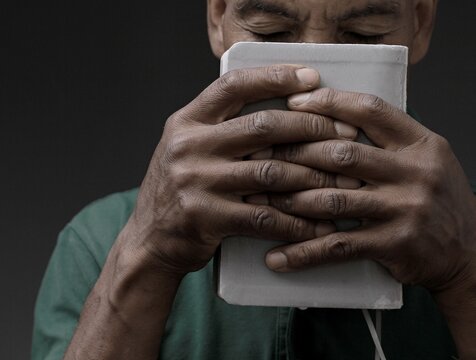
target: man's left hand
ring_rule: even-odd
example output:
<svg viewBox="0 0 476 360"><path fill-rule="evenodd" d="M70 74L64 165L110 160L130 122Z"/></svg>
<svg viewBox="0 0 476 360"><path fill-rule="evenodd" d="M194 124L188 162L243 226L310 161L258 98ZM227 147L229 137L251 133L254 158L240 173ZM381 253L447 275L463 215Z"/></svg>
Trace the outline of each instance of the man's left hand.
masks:
<svg viewBox="0 0 476 360"><path fill-rule="evenodd" d="M286 213L306 218L325 219L359 219L362 225L349 231L335 233L311 240L274 249L267 255L266 262L271 269L281 272L292 271L325 263L362 258L370 258L380 263L389 270L396 279L407 284L420 284L435 292L455 286L468 277L474 277L476 266L476 201L464 172L446 140L423 126L406 114L375 96L327 89L319 89L312 92L289 97L288 105L291 110L314 113L327 116L362 129L375 146L342 140L333 140L275 147L272 153L273 158L363 180L363 186L358 190L319 189L283 194L272 193L249 200L267 203Z"/></svg>

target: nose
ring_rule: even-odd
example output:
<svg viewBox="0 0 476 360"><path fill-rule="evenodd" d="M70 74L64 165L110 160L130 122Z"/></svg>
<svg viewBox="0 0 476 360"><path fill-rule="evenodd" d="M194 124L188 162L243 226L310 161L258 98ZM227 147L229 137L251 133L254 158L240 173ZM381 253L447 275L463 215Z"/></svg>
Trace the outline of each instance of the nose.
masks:
<svg viewBox="0 0 476 360"><path fill-rule="evenodd" d="M306 29L300 34L299 38L299 42L310 43L337 43L336 33L332 29L326 28L322 29Z"/></svg>

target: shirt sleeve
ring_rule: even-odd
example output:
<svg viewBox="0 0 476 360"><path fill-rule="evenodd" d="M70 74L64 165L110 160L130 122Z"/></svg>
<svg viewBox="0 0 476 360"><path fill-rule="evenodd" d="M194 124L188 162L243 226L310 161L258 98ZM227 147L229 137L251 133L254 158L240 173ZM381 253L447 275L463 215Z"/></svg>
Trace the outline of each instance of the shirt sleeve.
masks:
<svg viewBox="0 0 476 360"><path fill-rule="evenodd" d="M53 360L62 359L76 327L83 305L100 272L100 266L70 224L60 234L58 240L41 285L35 308L32 349L32 360Z"/></svg>

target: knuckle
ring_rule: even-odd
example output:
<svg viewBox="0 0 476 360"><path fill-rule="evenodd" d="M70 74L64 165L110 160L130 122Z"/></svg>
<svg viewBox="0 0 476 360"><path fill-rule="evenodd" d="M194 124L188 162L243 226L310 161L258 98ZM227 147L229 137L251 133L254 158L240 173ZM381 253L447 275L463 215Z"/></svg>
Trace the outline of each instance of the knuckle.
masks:
<svg viewBox="0 0 476 360"><path fill-rule="evenodd" d="M419 193L421 194L413 194L407 198L403 204L404 207L398 211L398 215L402 220L398 233L398 237L399 241L396 241L397 244L403 245L406 247L411 244L417 244L418 240L425 231L432 221L428 206L432 207L425 198L429 198L431 195L426 195Z"/></svg>
<svg viewBox="0 0 476 360"><path fill-rule="evenodd" d="M397 263L394 261L390 262L394 266L394 270L399 272L397 279L400 278L413 269L415 269L415 264L421 264L422 260L428 257L428 254L422 248L419 239L421 239L421 234L419 234L413 229L407 226L406 226L401 229L395 242L389 249L390 253L397 254L400 259L405 261Z"/></svg>
<svg viewBox="0 0 476 360"><path fill-rule="evenodd" d="M327 213L332 216L337 216L342 215L346 212L347 208L347 200L344 194L331 191L327 191L318 196L318 201Z"/></svg>
<svg viewBox="0 0 476 360"><path fill-rule="evenodd" d="M414 216L412 211L412 216L406 225L401 227L399 230L399 240L397 243L397 250L406 255L413 253L413 247L419 242L415 241L418 239L419 235L420 220L418 216Z"/></svg>
<svg viewBox="0 0 476 360"><path fill-rule="evenodd" d="M311 181L316 188L322 188L335 187L335 176L330 174L330 173L325 172L316 170L311 170L310 177Z"/></svg>
<svg viewBox="0 0 476 360"><path fill-rule="evenodd" d="M329 239L324 243L318 246L314 244L304 244L298 247L295 256L288 256L289 261L291 266L307 266L317 264L333 262L337 260L343 260L352 259L357 257L357 249L351 240L350 236L346 233L339 233Z"/></svg>
<svg viewBox="0 0 476 360"><path fill-rule="evenodd" d="M360 94L359 97L359 102L363 108L365 112L371 115L377 115L379 116L384 112L385 108L385 103L383 99L377 96L368 94Z"/></svg>
<svg viewBox="0 0 476 360"><path fill-rule="evenodd" d="M447 169L442 163L437 160L433 160L426 164L426 170L423 175L425 183L426 190L430 192L433 195L438 194L442 191L444 186L442 181L447 175Z"/></svg>
<svg viewBox="0 0 476 360"><path fill-rule="evenodd" d="M266 161L258 163L257 171L255 173L258 184L267 187L274 185L279 179L283 177L284 169L281 163L271 161Z"/></svg>
<svg viewBox="0 0 476 360"><path fill-rule="evenodd" d="M434 194L440 193L443 189L444 185L444 179L447 178L448 171L447 160L451 159L452 153L451 146L447 140L441 136L435 134L435 136L430 139L430 149L421 157L419 161L415 163L416 173L420 173L420 179L425 185L425 189Z"/></svg>
<svg viewBox="0 0 476 360"><path fill-rule="evenodd" d="M337 142L329 144L330 150L329 148L330 158L331 162L336 166L342 168L353 168L358 164L359 160L359 154L357 148L353 142Z"/></svg>
<svg viewBox="0 0 476 360"><path fill-rule="evenodd" d="M251 115L250 120L246 123L248 127L248 132L253 135L264 138L272 134L272 133L275 128L274 120L276 115L273 111L269 110L257 112Z"/></svg>
<svg viewBox="0 0 476 360"><path fill-rule="evenodd" d="M222 76L217 80L217 88L219 92L230 94L235 94L238 89L242 86L245 81L245 75L243 70L233 70L228 72Z"/></svg>
<svg viewBox="0 0 476 360"><path fill-rule="evenodd" d="M424 224L426 223L428 208L431 207L431 202L432 194L427 191L421 191L419 195L414 196L409 202L408 209L412 215L410 223L415 224L410 228L414 229L418 228L417 224Z"/></svg>
<svg viewBox="0 0 476 360"><path fill-rule="evenodd" d="M317 260L317 252L314 246L309 244L305 244L307 245L302 245L297 248L297 251L296 256L292 257L288 257L291 265L294 266L308 266L313 264L318 261Z"/></svg>
<svg viewBox="0 0 476 360"><path fill-rule="evenodd" d="M350 259L355 258L357 253L356 248L351 240L349 235L346 233L340 233L335 236L330 238L327 248L326 255L325 257L330 260L341 259Z"/></svg>
<svg viewBox="0 0 476 360"><path fill-rule="evenodd" d="M288 238L293 241L301 241L306 240L309 238L305 236L308 234L308 224L302 219L298 218L294 218L289 228L289 231Z"/></svg>
<svg viewBox="0 0 476 360"><path fill-rule="evenodd" d="M440 153L445 154L446 154L453 151L450 144L448 140L442 136L437 134L434 134L434 141L437 149Z"/></svg>
<svg viewBox="0 0 476 360"><path fill-rule="evenodd" d="M309 113L303 113L302 116L302 131L305 138L309 140L321 139L327 137L325 136L328 131L328 121L322 116L317 115Z"/></svg>
<svg viewBox="0 0 476 360"><path fill-rule="evenodd" d="M173 184L176 188L181 189L188 187L190 184L194 183L197 177L195 171L190 167L182 165L178 165L171 168L170 173L170 179Z"/></svg>
<svg viewBox="0 0 476 360"><path fill-rule="evenodd" d="M276 222L270 209L263 206L259 206L254 209L251 214L250 222L252 227L255 231L259 233L264 231L274 226Z"/></svg>
<svg viewBox="0 0 476 360"><path fill-rule="evenodd" d="M266 69L266 75L269 80L275 85L279 87L287 85L289 82L289 71L284 68L285 67L279 66L271 66L267 68Z"/></svg>
<svg viewBox="0 0 476 360"><path fill-rule="evenodd" d="M178 110L169 117L166 122L166 125L170 126L175 127L179 126L180 123L191 120L189 108L186 107Z"/></svg>
<svg viewBox="0 0 476 360"><path fill-rule="evenodd" d="M198 220L203 210L203 203L197 200L196 196L191 196L187 193L188 194L179 194L177 197L178 204L181 211L186 217L188 221Z"/></svg>
<svg viewBox="0 0 476 360"><path fill-rule="evenodd" d="M431 153L434 155L430 159L430 164L433 171L437 177L441 180L446 172L447 174L447 169L445 165L446 161L452 157L453 151L449 142L447 139L439 135L435 134L434 139L434 143L435 151Z"/></svg>
<svg viewBox="0 0 476 360"><path fill-rule="evenodd" d="M187 132L183 131L174 135L169 142L167 148L167 154L168 158L175 159L184 157L189 154L195 152L199 148L197 142L196 136Z"/></svg>
<svg viewBox="0 0 476 360"><path fill-rule="evenodd" d="M167 129L165 130L177 128L176 127L182 117L181 114L183 112L182 108L181 110L179 110L170 116L169 117L166 122L165 125L165 129Z"/></svg>
<svg viewBox="0 0 476 360"><path fill-rule="evenodd" d="M331 112L335 109L336 105L336 100L337 94L336 90L335 90L331 88L324 88L319 91L319 104L321 109L325 112Z"/></svg>

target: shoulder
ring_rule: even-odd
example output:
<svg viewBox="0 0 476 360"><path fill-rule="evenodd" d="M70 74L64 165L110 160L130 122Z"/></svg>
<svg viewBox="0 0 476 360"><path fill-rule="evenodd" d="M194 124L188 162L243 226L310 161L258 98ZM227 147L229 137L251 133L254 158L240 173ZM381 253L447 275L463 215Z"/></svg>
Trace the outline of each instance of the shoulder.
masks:
<svg viewBox="0 0 476 360"><path fill-rule="evenodd" d="M94 257L97 263L102 267L109 251L118 235L127 222L135 205L138 192L138 188L127 191L112 194L97 200L88 205L83 209L72 219L63 232L72 232L76 235L73 237L59 237L65 241L80 241L82 246L86 248L90 254Z"/></svg>
<svg viewBox="0 0 476 360"><path fill-rule="evenodd" d="M134 207L138 191L135 189L130 191L114 194L98 200L87 206L75 216L60 234L55 248L42 281L35 307L35 316L32 347L32 359L57 359L62 357L73 334L84 303L90 291L97 279L107 256L117 236L127 221Z"/></svg>

